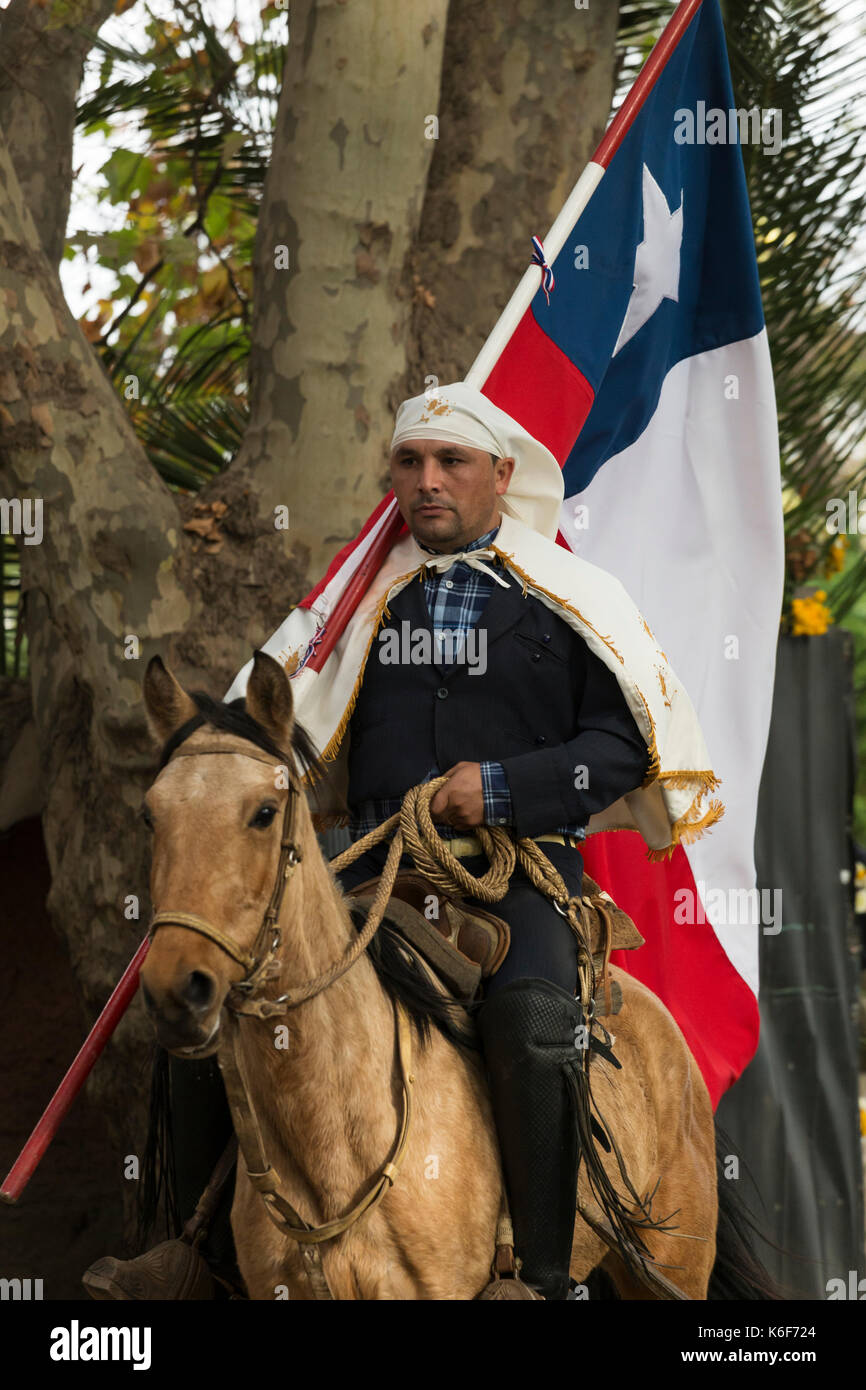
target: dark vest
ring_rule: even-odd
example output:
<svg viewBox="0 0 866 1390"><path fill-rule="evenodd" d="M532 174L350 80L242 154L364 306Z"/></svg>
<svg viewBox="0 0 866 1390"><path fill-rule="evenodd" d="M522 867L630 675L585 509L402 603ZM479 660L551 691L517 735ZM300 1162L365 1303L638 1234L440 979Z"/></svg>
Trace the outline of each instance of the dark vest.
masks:
<svg viewBox="0 0 866 1390"><path fill-rule="evenodd" d="M404 660L391 664L380 659L387 651L379 635L392 630L399 638L408 619L410 634L426 628L434 657L437 651L421 577L411 580L388 606L390 614L373 639L350 724L348 802L354 813L367 800L402 796L408 788L422 781L433 764L443 771L460 761L497 761L574 738L579 731L576 712L580 706L590 653L584 642L564 620L531 595L524 596L520 579L508 574L509 589L495 585L479 621L478 657L487 656L483 674L463 659L448 667ZM486 649L481 643L481 629L486 633Z"/></svg>

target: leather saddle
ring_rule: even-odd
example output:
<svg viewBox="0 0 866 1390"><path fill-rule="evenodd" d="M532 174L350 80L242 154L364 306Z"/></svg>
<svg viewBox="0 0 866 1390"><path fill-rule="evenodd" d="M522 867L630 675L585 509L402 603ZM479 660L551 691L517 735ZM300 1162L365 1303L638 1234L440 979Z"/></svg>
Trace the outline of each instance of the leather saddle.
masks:
<svg viewBox="0 0 866 1390"><path fill-rule="evenodd" d="M446 893L421 874L412 870L399 870L381 924L396 937L404 955L431 978L436 987L465 1004L476 997L484 979L496 973L510 948L510 927L501 917ZM610 950L635 949L645 942L629 916L585 873L582 886L582 918L591 946L596 973L606 975L606 965ZM356 925L363 926L380 880L376 875L345 893ZM608 987L596 996L596 1014L616 1014L621 1006L621 992L617 983L604 981Z"/></svg>

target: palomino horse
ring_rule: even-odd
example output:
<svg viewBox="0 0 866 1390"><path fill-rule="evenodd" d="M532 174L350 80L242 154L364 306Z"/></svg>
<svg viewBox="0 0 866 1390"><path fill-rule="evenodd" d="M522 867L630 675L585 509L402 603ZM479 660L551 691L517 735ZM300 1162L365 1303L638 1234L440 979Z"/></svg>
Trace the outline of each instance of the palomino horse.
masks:
<svg viewBox="0 0 866 1390"><path fill-rule="evenodd" d="M279 902L269 973L271 995L289 993L337 963L357 937L346 899L320 849L294 760L311 767L315 756L307 735L294 723L290 682L278 663L257 652L245 700L229 706L186 693L157 657L149 665L144 688L149 723L165 746L161 771L147 795L145 817L154 830L151 889L154 912L164 918L141 971L145 1000L161 1044L176 1056L203 1058L216 1053L230 1022L223 1010L251 960L269 903ZM280 1017L234 1017L239 1061L258 1122L261 1142L287 1201L311 1224L334 1222L361 1201L394 1153L405 1104L393 986L368 949L336 980ZM503 1180L483 1061L477 1049L456 1045L447 1029L412 1018L419 1040L410 1062L411 1118L398 1173L382 1199L340 1234L315 1248L335 1299L471 1300L489 1283ZM625 972L611 967L624 1001L613 1023L618 1069L600 1054L591 1063L593 1093L637 1193L653 1193L654 1214L675 1213L675 1226L641 1232L653 1260L683 1298L705 1299L716 1256L717 1168L713 1113L706 1086L676 1022L657 997ZM301 1247L277 1227L239 1160L232 1222L240 1270L252 1299L314 1297ZM600 1234L576 1213L571 1274L581 1285L600 1264L626 1299L655 1297ZM281 837L284 809L298 850L296 867L288 868ZM599 1214L581 1165L578 1206ZM603 1155L610 1182L626 1197L615 1157ZM281 763L293 770L290 787L274 775ZM283 892L273 891L279 867Z"/></svg>

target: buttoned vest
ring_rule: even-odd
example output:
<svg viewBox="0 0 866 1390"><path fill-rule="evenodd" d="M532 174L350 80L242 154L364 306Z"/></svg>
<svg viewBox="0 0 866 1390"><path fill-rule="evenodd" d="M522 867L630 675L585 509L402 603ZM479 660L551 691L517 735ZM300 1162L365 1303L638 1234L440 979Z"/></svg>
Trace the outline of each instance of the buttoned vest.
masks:
<svg viewBox="0 0 866 1390"><path fill-rule="evenodd" d="M370 647L349 729L348 801L353 812L366 800L402 796L408 788L422 781L433 764L443 771L460 761L495 761L567 741L579 732L577 720L586 676L587 646L568 624L532 595L524 595L519 579L506 573L509 589L495 585L479 621L473 646L468 638L457 662L442 665L424 594L422 577L415 577L388 605L390 617L383 622Z"/></svg>

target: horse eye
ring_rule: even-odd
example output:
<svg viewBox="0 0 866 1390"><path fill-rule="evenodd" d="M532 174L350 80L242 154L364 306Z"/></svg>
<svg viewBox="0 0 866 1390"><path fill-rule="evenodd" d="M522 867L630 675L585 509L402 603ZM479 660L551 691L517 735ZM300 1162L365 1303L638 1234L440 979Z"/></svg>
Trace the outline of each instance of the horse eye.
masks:
<svg viewBox="0 0 866 1390"><path fill-rule="evenodd" d="M258 828L266 828L271 825L276 814L276 807L266 804L259 808L249 823L251 827Z"/></svg>
<svg viewBox="0 0 866 1390"><path fill-rule="evenodd" d="M153 830L153 818L149 808L145 805L143 806L140 814L143 821L148 830Z"/></svg>

